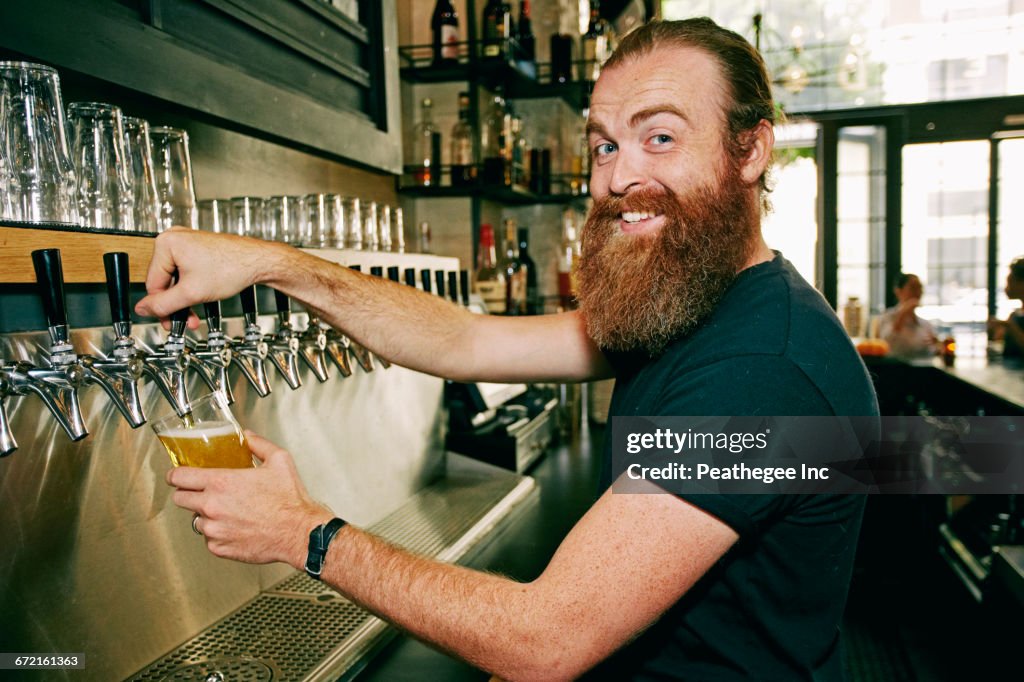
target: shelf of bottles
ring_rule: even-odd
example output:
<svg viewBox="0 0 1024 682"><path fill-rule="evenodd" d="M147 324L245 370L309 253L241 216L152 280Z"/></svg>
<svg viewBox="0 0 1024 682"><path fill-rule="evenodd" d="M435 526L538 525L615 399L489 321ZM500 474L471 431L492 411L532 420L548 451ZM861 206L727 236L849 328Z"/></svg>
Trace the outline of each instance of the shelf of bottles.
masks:
<svg viewBox="0 0 1024 682"><path fill-rule="evenodd" d="M435 60L432 44L399 47L401 78L412 83L440 83L469 81L474 78L489 89L501 88L508 99L560 98L576 111L584 111L589 104L589 97L593 83L586 80L574 80L562 74L567 71L579 74L593 71L593 62L575 61L566 69L549 62L537 62L515 58L520 52L519 44L513 37L501 42L500 57L484 57L485 42L470 43L465 41L449 44L456 56L445 60Z"/></svg>

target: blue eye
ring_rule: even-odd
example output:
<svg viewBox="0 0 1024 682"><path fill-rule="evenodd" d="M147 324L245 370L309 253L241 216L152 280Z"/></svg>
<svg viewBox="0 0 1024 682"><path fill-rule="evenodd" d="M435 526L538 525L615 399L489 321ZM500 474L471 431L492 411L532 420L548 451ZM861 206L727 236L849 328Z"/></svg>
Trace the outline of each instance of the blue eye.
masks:
<svg viewBox="0 0 1024 682"><path fill-rule="evenodd" d="M616 147L613 143L608 142L602 143L596 146L593 153L597 156L603 156L612 153L616 151Z"/></svg>
<svg viewBox="0 0 1024 682"><path fill-rule="evenodd" d="M664 134L657 134L652 137L652 142L658 145L672 143L673 139L670 135Z"/></svg>

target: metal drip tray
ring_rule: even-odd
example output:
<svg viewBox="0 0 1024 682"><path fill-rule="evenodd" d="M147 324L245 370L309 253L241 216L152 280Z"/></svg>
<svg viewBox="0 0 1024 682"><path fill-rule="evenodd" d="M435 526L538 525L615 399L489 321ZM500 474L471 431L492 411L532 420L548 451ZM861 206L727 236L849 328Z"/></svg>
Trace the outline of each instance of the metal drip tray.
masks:
<svg viewBox="0 0 1024 682"><path fill-rule="evenodd" d="M231 679L240 682L271 682L280 677L275 677L273 670L263 662L251 659L223 657L186 665L172 671L162 678L162 682L226 682Z"/></svg>
<svg viewBox="0 0 1024 682"><path fill-rule="evenodd" d="M260 594L252 601L129 678L133 682L203 682L222 679L209 675L220 672L223 682L303 681L334 680L354 667L395 633L387 624L347 600L322 583L298 572ZM457 561L488 536L503 519L536 488L533 479L490 469L485 472L475 469L448 477L418 493L396 511L368 529L374 533L409 550L446 561Z"/></svg>

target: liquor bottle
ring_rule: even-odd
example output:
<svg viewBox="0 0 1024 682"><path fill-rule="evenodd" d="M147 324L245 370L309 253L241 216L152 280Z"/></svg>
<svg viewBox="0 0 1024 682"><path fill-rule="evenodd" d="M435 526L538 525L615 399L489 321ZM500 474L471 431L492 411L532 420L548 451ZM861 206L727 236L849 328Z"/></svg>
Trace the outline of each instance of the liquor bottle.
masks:
<svg viewBox="0 0 1024 682"><path fill-rule="evenodd" d="M509 3L498 0L489 0L483 11L483 57L490 59L504 58L508 40L512 34L512 27L511 8Z"/></svg>
<svg viewBox="0 0 1024 682"><path fill-rule="evenodd" d="M583 75L580 80L589 81L596 81L599 75L601 66L608 57L608 42L611 31L609 23L600 16L600 0L591 0L590 7L590 20L587 32L583 35Z"/></svg>
<svg viewBox="0 0 1024 682"><path fill-rule="evenodd" d="M531 11L529 0L520 0L519 20L517 26L516 39L518 46L518 55L517 59L531 65L535 63L536 55L536 40L532 30Z"/></svg>
<svg viewBox="0 0 1024 682"><path fill-rule="evenodd" d="M511 117L504 100L500 95L495 95L481 130L482 139L481 144L483 159L483 179L485 183L497 185L511 184Z"/></svg>
<svg viewBox="0 0 1024 682"><path fill-rule="evenodd" d="M474 291L482 298L489 313L494 314L505 314L505 280L503 274L497 267L493 227L489 224L481 224L480 231L478 261L474 284Z"/></svg>
<svg viewBox="0 0 1024 682"><path fill-rule="evenodd" d="M431 23L433 34L433 62L435 66L456 64L458 60L458 44L459 40L458 31L458 15L450 0L437 0L433 13Z"/></svg>
<svg viewBox="0 0 1024 682"><path fill-rule="evenodd" d="M562 310L571 310L576 307L575 294L574 268L579 256L579 244L576 226L576 213L570 206L563 211L563 231L558 263L558 281L559 303Z"/></svg>
<svg viewBox="0 0 1024 682"><path fill-rule="evenodd" d="M421 118L414 128L413 133L413 156L410 170L417 185L430 186L439 184L440 176L439 170L440 160L440 135L432 120L432 100L426 97L421 104Z"/></svg>
<svg viewBox="0 0 1024 682"><path fill-rule="evenodd" d="M459 93L459 118L452 128L450 145L451 159L451 185L456 186L465 186L473 184L476 178L476 169L473 158L472 126L470 122L470 101L468 92Z"/></svg>
<svg viewBox="0 0 1024 682"><path fill-rule="evenodd" d="M540 297L537 268L535 262L530 255L528 247L529 233L529 227L524 226L518 228L519 260L526 274L526 315L543 314L543 304Z"/></svg>
<svg viewBox="0 0 1024 682"><path fill-rule="evenodd" d="M507 218L504 222L505 229L504 254L498 269L504 274L505 282L505 315L519 315L526 314L526 270L522 266L519 256L519 246L515 220Z"/></svg>

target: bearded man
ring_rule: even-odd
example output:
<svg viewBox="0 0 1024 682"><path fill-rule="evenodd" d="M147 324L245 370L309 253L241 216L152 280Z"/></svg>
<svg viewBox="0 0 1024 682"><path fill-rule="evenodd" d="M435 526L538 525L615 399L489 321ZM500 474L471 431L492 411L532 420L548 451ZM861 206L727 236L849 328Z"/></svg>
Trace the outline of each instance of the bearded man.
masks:
<svg viewBox="0 0 1024 682"><path fill-rule="evenodd" d="M479 317L441 300L310 257L288 247L177 229L159 236L139 313L164 317L186 305L227 298L252 283L264 283L302 301L353 339L396 364L461 381L579 381L616 376L611 415L871 415L878 411L866 372L828 305L781 256L769 250L759 234L766 175L772 150L774 110L765 65L746 40L706 19L650 23L626 37L595 85L588 126L594 205L583 234L578 312L527 318ZM506 679L573 679L589 673L598 679L842 680L839 633L862 511L862 498L819 495L715 495L617 494L608 489L570 532L540 577L526 584L413 556L347 524L336 532L322 562L321 578L350 599L421 639ZM288 454L255 434L248 441L263 465L247 473L179 468L168 474L176 504L199 514L196 524L214 554L250 562L284 561L301 570L306 564L309 532L331 523L333 514L308 498Z"/></svg>

